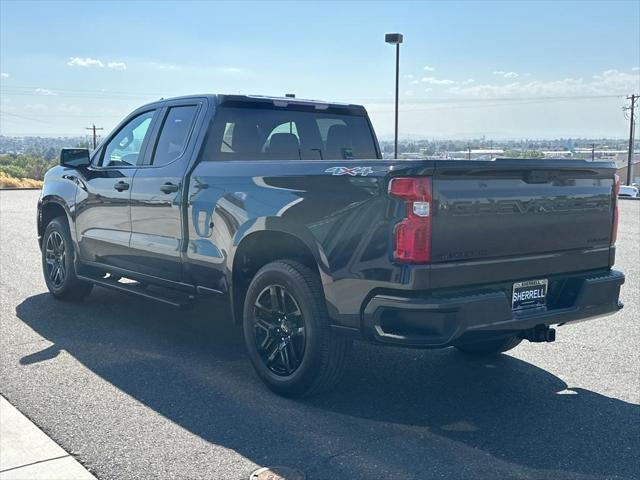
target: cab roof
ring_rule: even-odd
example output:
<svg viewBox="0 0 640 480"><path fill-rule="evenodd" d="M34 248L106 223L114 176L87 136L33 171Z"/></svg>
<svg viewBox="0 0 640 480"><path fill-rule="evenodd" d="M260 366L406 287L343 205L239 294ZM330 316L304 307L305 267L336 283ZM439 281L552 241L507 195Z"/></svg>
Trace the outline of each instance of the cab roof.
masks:
<svg viewBox="0 0 640 480"><path fill-rule="evenodd" d="M339 110L349 113L359 115L366 115L366 110L362 105L316 100L302 99L291 97L278 97L255 95L212 94L201 94L199 95L189 95L167 98L163 98L157 101L149 103L143 107L179 100L202 98L207 98L212 104L216 105L264 108L269 105L285 108L289 107L319 110L330 110L334 111Z"/></svg>

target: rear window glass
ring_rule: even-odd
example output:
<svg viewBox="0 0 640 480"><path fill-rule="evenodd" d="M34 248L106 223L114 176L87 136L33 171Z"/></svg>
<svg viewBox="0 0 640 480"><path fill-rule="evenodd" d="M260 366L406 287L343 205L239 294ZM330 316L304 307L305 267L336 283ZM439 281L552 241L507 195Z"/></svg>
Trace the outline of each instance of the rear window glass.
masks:
<svg viewBox="0 0 640 480"><path fill-rule="evenodd" d="M153 165L158 166L164 165L172 162L181 156L185 149L194 121L197 111L198 106L192 105L190 106L183 106L171 107L167 114L158 139L154 154Z"/></svg>
<svg viewBox="0 0 640 480"><path fill-rule="evenodd" d="M268 108L223 107L218 110L205 150L207 160L249 160L274 159L285 160L289 159L316 160L368 159L377 159L377 152L372 133L367 118L363 116L317 111L302 111L286 109Z"/></svg>

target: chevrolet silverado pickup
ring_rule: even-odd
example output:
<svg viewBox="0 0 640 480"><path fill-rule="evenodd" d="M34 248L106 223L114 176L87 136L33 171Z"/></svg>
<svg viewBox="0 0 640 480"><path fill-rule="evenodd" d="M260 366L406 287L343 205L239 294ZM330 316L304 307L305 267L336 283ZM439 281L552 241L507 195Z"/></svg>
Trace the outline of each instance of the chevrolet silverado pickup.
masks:
<svg viewBox="0 0 640 480"><path fill-rule="evenodd" d="M366 110L358 105L241 95L202 95L163 100L143 106L129 115L95 150L63 149L60 164L47 173L38 206L37 226L44 277L49 291L59 300L81 300L97 285L177 306L188 306L203 296L222 296L228 300L233 321L242 325L248 355L259 377L275 392L289 396L308 395L327 389L337 382L353 339L414 348L456 348L467 355L489 355L513 349L523 340L546 343L555 340L555 326L613 314L623 307L618 295L625 275L613 269L618 216L617 202L619 183L612 163L560 159L428 160L384 160Z"/></svg>

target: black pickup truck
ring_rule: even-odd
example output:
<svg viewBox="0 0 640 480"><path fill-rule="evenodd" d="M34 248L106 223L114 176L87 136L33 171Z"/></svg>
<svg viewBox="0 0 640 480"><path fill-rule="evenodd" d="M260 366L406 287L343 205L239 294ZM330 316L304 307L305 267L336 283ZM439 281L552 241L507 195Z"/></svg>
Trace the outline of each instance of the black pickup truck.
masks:
<svg viewBox="0 0 640 480"><path fill-rule="evenodd" d="M316 393L336 383L353 339L417 348L455 347L467 354L495 354L513 348L523 340L546 343L555 339L554 325L610 315L623 307L618 295L625 275L613 269L615 252L618 182L613 164L570 160L497 159L489 161L384 160L365 108L356 105L253 96L205 95L163 100L143 106L127 117L95 150L64 149L60 165L48 171L38 206L37 223L45 281L52 295L63 300L82 300L95 284L182 307L206 295L221 295L229 300L233 321L242 324L249 357L261 379L275 392L291 396Z"/></svg>

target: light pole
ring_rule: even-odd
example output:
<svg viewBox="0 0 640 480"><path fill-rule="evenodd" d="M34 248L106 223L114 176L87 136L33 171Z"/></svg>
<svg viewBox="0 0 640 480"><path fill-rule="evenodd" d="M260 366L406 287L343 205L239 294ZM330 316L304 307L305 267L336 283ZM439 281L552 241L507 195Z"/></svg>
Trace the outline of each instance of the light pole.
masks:
<svg viewBox="0 0 640 480"><path fill-rule="evenodd" d="M385 35L385 42L396 46L396 71L395 94L395 126L394 149L394 159L398 159L398 114L399 92L399 51L400 45L403 41L403 35L399 33L391 33Z"/></svg>

